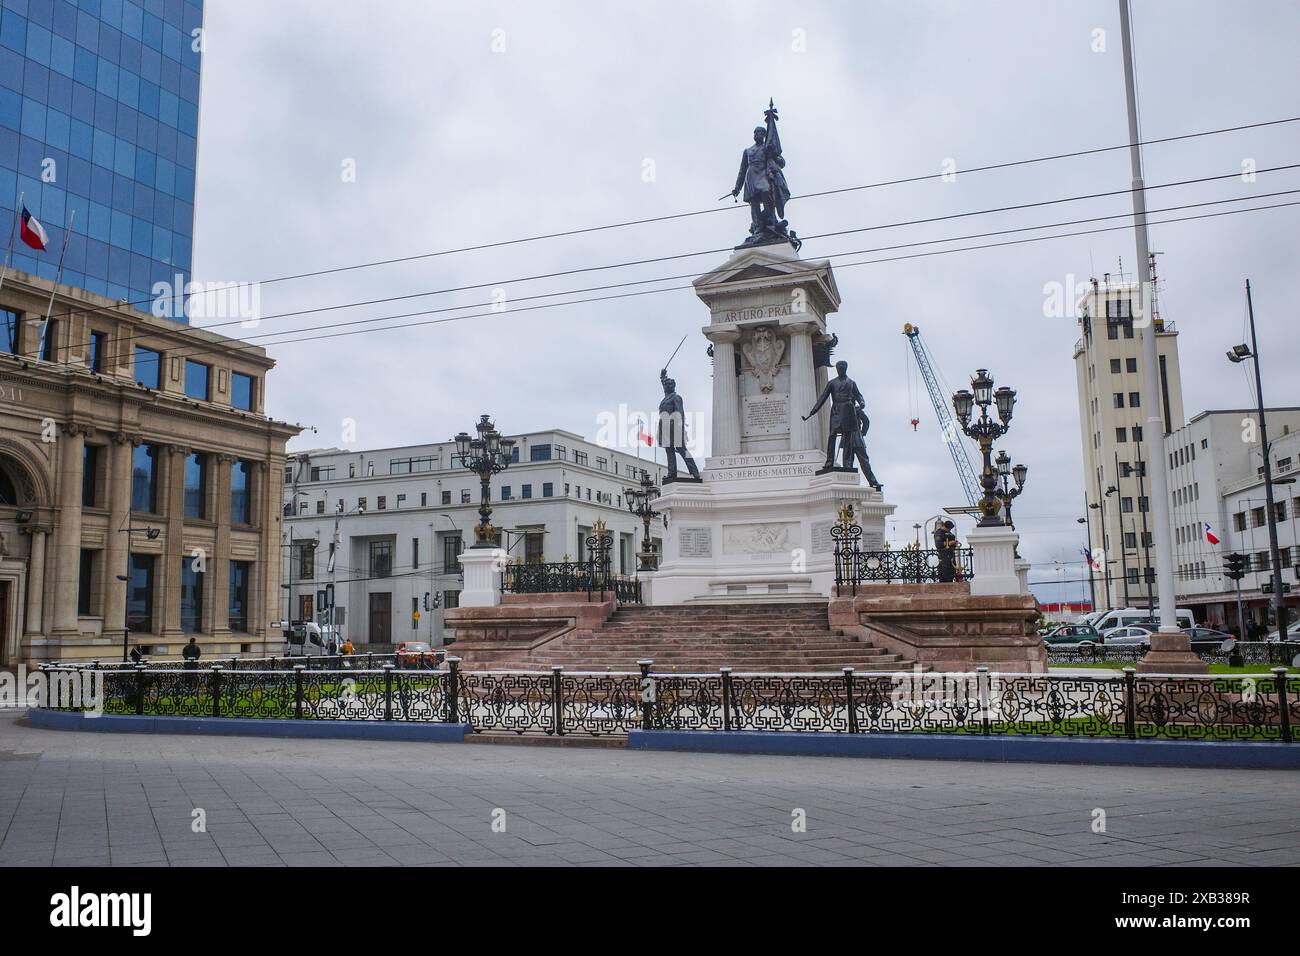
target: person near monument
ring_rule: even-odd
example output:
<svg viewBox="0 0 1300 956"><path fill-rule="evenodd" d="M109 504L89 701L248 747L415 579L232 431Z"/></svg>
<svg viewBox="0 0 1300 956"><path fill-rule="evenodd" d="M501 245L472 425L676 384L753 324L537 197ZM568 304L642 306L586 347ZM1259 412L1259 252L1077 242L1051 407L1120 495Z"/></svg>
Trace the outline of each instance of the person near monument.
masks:
<svg viewBox="0 0 1300 956"><path fill-rule="evenodd" d="M825 469L834 468L837 440L842 440L844 468L851 469L854 441L859 429L858 409L865 407L865 402L855 382L847 376L848 362L841 360L836 363L836 377L829 380L818 400L809 413L801 417L805 422L818 412L828 399L832 402Z"/></svg>
<svg viewBox="0 0 1300 956"><path fill-rule="evenodd" d="M784 217L784 208L791 195L783 170L785 165L777 126L777 111L771 100L765 114L766 126L756 127L753 132L754 144L743 151L738 176L731 194L734 198L743 192L743 200L750 205L751 213L750 237L742 245L750 245L791 240L791 235Z"/></svg>
<svg viewBox="0 0 1300 956"><path fill-rule="evenodd" d="M953 531L955 524L950 520L940 520L936 525L933 533L934 545L938 555L938 580L942 583L950 583L954 581L956 576L955 559L955 551L958 541Z"/></svg>
<svg viewBox="0 0 1300 956"><path fill-rule="evenodd" d="M659 404L659 420L656 439L665 450L667 458L667 481L677 480L677 455L681 456L692 478L699 482L700 477L696 464L686 448L687 442L683 399L676 393L674 380L667 376L666 369L661 369L660 379L664 390L664 397Z"/></svg>
<svg viewBox="0 0 1300 956"><path fill-rule="evenodd" d="M860 468L869 485L877 491L882 491L883 487L874 475L866 449L865 442L865 436L870 426L870 421L863 407L859 406L856 410L858 428L852 439L852 450Z"/></svg>

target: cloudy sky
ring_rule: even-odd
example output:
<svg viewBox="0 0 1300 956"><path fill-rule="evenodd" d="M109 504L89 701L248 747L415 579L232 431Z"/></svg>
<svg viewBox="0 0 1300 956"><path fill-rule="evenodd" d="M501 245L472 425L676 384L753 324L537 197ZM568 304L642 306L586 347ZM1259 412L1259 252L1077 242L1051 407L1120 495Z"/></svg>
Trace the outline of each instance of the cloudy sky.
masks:
<svg viewBox="0 0 1300 956"><path fill-rule="evenodd" d="M680 278L636 287L660 293L524 312L523 306L587 297L592 286L698 274L720 263L748 229L747 207L714 201L732 186L740 154L771 95L779 105L794 228L804 237L1126 188L1130 179L1126 151L977 174L964 168L1126 143L1119 23L1115 2L937 2L445 3L428 0L208 0L199 151L195 279L254 281L701 209L709 214L262 285L262 325L240 335L264 343L321 333L319 326L419 312L419 316L323 331L363 333L274 346L267 405L275 417L316 427L291 447L346 445L362 449L446 439L487 410L508 433L562 427L594 438L601 412L656 407L659 367L683 335L688 336L672 368L689 409L708 412L712 373L700 329L708 315ZM1076 321L1044 314L1045 287L1133 269L1134 237L1126 230L855 266L847 263L999 241L962 236L1128 212L1123 196L808 240L802 256L835 262L844 307L829 323L869 404L871 459L896 510L894 540L962 495L924 392L913 389L903 322L920 325L943 375L955 389L980 365L1020 392L1017 416L1004 446L1031 471L1016 513L1024 554L1075 600L1087 591L1080 562L1081 454L1072 352ZM1242 336L1244 279L1252 279L1270 404L1300 404L1295 207L1152 227L1164 316L1178 325L1187 414L1250 403L1246 381L1222 356ZM1299 115L1294 54L1300 5L1135 1L1142 136L1149 139ZM1147 185L1300 162L1300 123L1148 147ZM1300 170L1151 191L1150 209L1300 188ZM799 194L939 173L952 160L958 177L807 198ZM526 282L529 276L666 256L682 258ZM865 250L955 238L958 242L877 252ZM1028 233L1043 235L1120 224L1123 220ZM497 289L508 307L482 317ZM342 441L343 420L356 421L356 441ZM394 302L303 312L400 296ZM390 331L381 326L456 319Z"/></svg>

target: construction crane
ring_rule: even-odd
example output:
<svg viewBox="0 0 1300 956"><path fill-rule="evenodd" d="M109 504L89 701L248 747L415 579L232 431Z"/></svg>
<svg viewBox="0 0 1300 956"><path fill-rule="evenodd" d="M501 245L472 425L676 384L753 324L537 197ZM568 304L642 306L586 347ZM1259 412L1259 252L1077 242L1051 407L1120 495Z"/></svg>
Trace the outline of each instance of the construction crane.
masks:
<svg viewBox="0 0 1300 956"><path fill-rule="evenodd" d="M969 505L972 509L976 508L982 489L968 455L966 446L961 438L962 432L958 426L940 388L930 356L921 338L919 327L906 323L903 328L903 334L907 337L933 407ZM913 419L914 428L917 422Z"/></svg>

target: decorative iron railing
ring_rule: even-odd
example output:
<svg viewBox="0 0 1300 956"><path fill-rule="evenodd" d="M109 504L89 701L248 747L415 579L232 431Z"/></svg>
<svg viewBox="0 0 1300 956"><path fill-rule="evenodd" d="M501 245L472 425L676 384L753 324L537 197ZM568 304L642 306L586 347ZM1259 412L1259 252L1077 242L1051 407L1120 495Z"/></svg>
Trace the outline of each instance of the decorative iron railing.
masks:
<svg viewBox="0 0 1300 956"><path fill-rule="evenodd" d="M611 592L621 604L642 604L641 582L637 578L611 573L608 558L603 563L593 558L582 561L539 563L522 563L506 565L502 572L501 591L510 593L586 592L589 600L596 594L603 601Z"/></svg>
<svg viewBox="0 0 1300 956"><path fill-rule="evenodd" d="M1103 643L1084 643L1076 645L1048 645L1046 649L1049 664L1133 663L1145 656L1146 650L1136 645L1107 645ZM1236 648L1242 665L1265 664L1291 666L1300 654L1300 642L1275 642L1236 642ZM1234 665L1236 655L1220 646L1193 649L1205 663Z"/></svg>
<svg viewBox="0 0 1300 956"><path fill-rule="evenodd" d="M836 593L841 594L846 588L856 596L858 586L864 582L913 583L967 581L973 578L973 552L968 548L953 548L945 551L913 549L863 551L859 548L860 528L855 525L834 525L830 531L836 542L834 553Z"/></svg>
<svg viewBox="0 0 1300 956"><path fill-rule="evenodd" d="M811 733L944 733L1145 739L1293 741L1300 718L1300 678L1279 667L1266 674L1239 676L1139 676L1134 669L1094 675L967 673L856 673L764 674L760 673L658 674L642 661L639 672L617 673L494 671L463 671L453 656L443 668L405 671L390 665L377 670L226 671L219 666L195 671L141 666L129 670L51 665L41 669L52 677L97 677L102 683L98 699L105 714L466 723L476 733L623 735L633 729L806 732ZM42 705L62 709L87 709L48 700Z"/></svg>

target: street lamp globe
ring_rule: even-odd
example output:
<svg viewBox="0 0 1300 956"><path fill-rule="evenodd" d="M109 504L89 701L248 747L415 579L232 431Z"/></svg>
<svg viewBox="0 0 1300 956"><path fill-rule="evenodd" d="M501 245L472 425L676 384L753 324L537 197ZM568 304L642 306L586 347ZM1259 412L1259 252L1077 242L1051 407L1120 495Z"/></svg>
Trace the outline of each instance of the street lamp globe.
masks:
<svg viewBox="0 0 1300 956"><path fill-rule="evenodd" d="M1000 450L995 460L996 465L999 476L1005 479L1010 477L1011 471L1011 459L1005 450Z"/></svg>
<svg viewBox="0 0 1300 956"><path fill-rule="evenodd" d="M1016 398L1016 391L1003 385L994 394L999 417L1003 424L1007 424L1011 420Z"/></svg>
<svg viewBox="0 0 1300 956"><path fill-rule="evenodd" d="M982 408L988 407L992 400L993 380L986 369L977 369L976 376L970 381L974 392L974 402Z"/></svg>
<svg viewBox="0 0 1300 956"><path fill-rule="evenodd" d="M953 402L954 410L959 420L964 428L970 418L973 408L973 394L968 390L963 389L955 393L953 397Z"/></svg>
<svg viewBox="0 0 1300 956"><path fill-rule="evenodd" d="M1027 466L1024 464L1017 464L1012 470L1012 474L1017 488L1023 488L1027 475Z"/></svg>
<svg viewBox="0 0 1300 956"><path fill-rule="evenodd" d="M470 454L471 438L468 433L461 431L454 438L456 449L457 457L463 459Z"/></svg>

